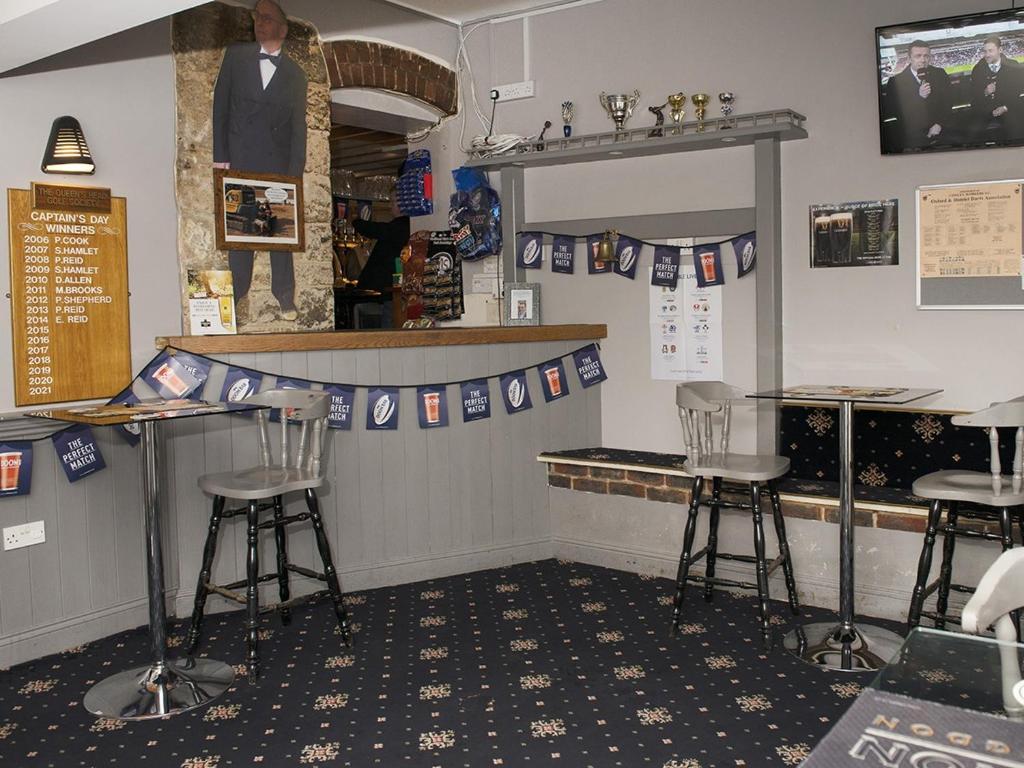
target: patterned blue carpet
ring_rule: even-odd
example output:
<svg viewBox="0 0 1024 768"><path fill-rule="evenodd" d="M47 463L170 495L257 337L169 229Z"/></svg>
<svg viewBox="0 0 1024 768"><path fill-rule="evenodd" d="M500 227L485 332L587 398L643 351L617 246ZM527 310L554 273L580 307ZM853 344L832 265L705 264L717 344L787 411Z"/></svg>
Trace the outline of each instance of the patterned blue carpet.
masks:
<svg viewBox="0 0 1024 768"><path fill-rule="evenodd" d="M852 702L868 678L823 672L791 658L780 645L791 618L783 602L772 602L776 647L766 652L759 640L754 599L721 593L708 605L694 588L689 589L681 637L667 637L673 582L570 562L551 560L347 595L355 631L353 649L342 647L330 605L319 603L294 611L292 625L283 628L276 616L265 616L261 635L262 677L255 687L239 677L231 690L209 707L159 721L131 722L95 719L80 704L88 686L109 674L146 662L146 630L134 630L0 673L0 766L225 768L239 766L354 768L411 766L429 768L560 766L567 768L709 768L798 765ZM208 617L200 653L240 666L244 657L243 619L239 612ZM812 608L805 615L822 621L831 614ZM174 627L177 647L185 629Z"/></svg>

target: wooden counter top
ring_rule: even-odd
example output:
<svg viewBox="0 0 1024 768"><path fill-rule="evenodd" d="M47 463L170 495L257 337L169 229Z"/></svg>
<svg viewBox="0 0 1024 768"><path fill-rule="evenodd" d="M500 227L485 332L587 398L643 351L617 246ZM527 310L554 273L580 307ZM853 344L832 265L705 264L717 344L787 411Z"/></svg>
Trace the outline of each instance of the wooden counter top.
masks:
<svg viewBox="0 0 1024 768"><path fill-rule="evenodd" d="M535 342L602 339L607 337L607 326L603 324L573 324L517 327L462 327L400 330L349 331L205 336L179 336L157 337L155 342L158 349L168 346L200 354L213 354L385 348Z"/></svg>

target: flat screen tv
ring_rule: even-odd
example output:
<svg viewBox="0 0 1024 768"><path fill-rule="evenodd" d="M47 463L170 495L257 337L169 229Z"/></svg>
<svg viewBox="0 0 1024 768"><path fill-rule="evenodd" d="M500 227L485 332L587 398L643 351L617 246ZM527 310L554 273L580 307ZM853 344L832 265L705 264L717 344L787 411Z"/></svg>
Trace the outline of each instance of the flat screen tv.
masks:
<svg viewBox="0 0 1024 768"><path fill-rule="evenodd" d="M876 28L876 49L879 80L880 141L882 154L895 154L1024 145L1024 9L1008 9Z"/></svg>

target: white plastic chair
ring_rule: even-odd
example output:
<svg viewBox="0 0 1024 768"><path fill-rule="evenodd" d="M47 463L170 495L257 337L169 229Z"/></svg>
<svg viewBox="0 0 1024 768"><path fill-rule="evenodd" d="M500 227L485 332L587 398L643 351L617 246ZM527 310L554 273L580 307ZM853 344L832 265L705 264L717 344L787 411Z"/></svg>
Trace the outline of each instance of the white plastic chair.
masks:
<svg viewBox="0 0 1024 768"><path fill-rule="evenodd" d="M257 650L257 627L260 610L258 585L277 579L281 603L262 610L279 610L283 623L290 623L290 607L326 594L332 599L344 645L350 645L350 631L342 593L325 531L315 490L325 481L321 459L331 401L329 392L291 389L274 389L249 397L245 401L280 410L280 459L275 461L272 454L267 410L257 410L259 463L256 467L200 476L199 487L213 497L213 508L198 582L192 619L186 642L187 654L192 655L198 646L206 599L212 591L247 607L247 662L249 679L253 682L258 675L260 662ZM221 519L246 514L248 526L246 579L222 586L210 581ZM288 562L285 534L285 525L310 520L324 570L320 573ZM277 550L276 572L259 576L258 539L260 529L274 529ZM290 599L289 572L326 582L327 589L302 597ZM283 494L303 491L308 511L285 516L283 506ZM230 498L248 502L243 507L225 511L225 500ZM260 522L259 512L273 509L273 519ZM300 427L298 440L291 441L296 422ZM244 595L236 591L243 586L247 588Z"/></svg>
<svg viewBox="0 0 1024 768"><path fill-rule="evenodd" d="M922 616L931 618L939 629L944 629L950 591L971 592L971 587L951 583L956 537L963 536L999 541L1004 551L1013 548L1012 524L1015 520L1024 535L1024 517L1020 508L1024 503L1024 401L1018 400L995 404L978 412L954 416L951 420L954 425L979 427L988 431L990 460L989 472L962 470L942 470L925 475L913 482L912 491L917 496L931 500L930 508L908 618L908 628L919 625ZM1013 428L1014 454L1010 475L1003 474L999 450L999 428ZM999 521L999 534L958 525L961 514L966 518L995 519ZM942 560L938 577L929 584L933 548L938 532L944 535ZM924 611L924 602L937 589L935 611ZM977 511L961 513L959 506L962 501L974 505ZM944 503L946 507L946 523L940 523Z"/></svg>
<svg viewBox="0 0 1024 768"><path fill-rule="evenodd" d="M1024 549L1013 549L1003 553L985 573L962 612L962 629L969 634L979 634L994 624L996 638L999 643L1003 702L1007 714L1016 719L1024 719L1024 705L1015 694L1015 689L1024 689L1018 656L1017 639L1017 623L1011 615L1024 606Z"/></svg>
<svg viewBox="0 0 1024 768"><path fill-rule="evenodd" d="M759 622L766 645L770 644L768 608L770 574L781 565L783 569L790 607L794 614L799 613L797 594L780 502L774 481L789 471L789 458L775 455L750 455L729 452L732 401L752 404L745 391L718 381L680 383L676 389L676 401L683 430L686 455L684 470L694 477L677 578L670 631L674 634L680 624L685 584L689 581L703 583L705 600L711 601L715 585L757 590L758 595ZM742 509L753 513L755 556L722 553L717 551L717 536L720 508ZM779 546L779 555L769 563L766 558L760 496L766 485L768 490ZM750 563L755 566L756 584L715 577L715 565L718 558ZM710 507L709 533L706 547L693 555L692 551L698 513L702 504ZM721 499L722 479L749 484L749 504ZM689 575L690 566L706 556L705 576ZM712 497L702 502L705 478L712 478Z"/></svg>

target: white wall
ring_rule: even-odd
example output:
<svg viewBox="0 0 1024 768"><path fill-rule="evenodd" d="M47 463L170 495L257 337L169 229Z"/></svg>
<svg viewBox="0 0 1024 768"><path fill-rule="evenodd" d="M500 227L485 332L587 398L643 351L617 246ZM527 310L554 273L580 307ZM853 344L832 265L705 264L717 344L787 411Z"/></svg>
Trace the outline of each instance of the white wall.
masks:
<svg viewBox="0 0 1024 768"><path fill-rule="evenodd" d="M174 151L174 87L168 20L157 21L77 49L0 78L0 103L4 108L3 140L0 144L0 187L27 189L32 181L108 186L113 195L127 197L131 342L133 366L137 370L152 354L155 335L180 332L176 235L176 207L173 185ZM79 118L97 166L95 176L82 177L43 174L39 168L53 119L65 113ZM0 321L0 359L8 373L0 378L0 410L10 410L14 404L11 325L5 320ZM5 294L9 291L9 248L3 248L0 258L0 284ZM0 206L0 231L8 232L7 205ZM2 312L10 313L8 299Z"/></svg>
<svg viewBox="0 0 1024 768"><path fill-rule="evenodd" d="M918 185L1020 177L1020 148L882 158L878 144L874 26L988 9L990 4L963 0L868 0L858 3L787 0L761 4L739 0L607 0L529 19L529 70L536 83L536 98L499 105L496 132L534 134L547 118L560 130L560 103L568 98L577 104L576 134L610 130L612 124L598 103L597 93L641 90L642 100L629 126L652 125L647 105L664 103L666 93L735 91L738 113L789 107L806 115L809 139L782 144L784 339L784 383L831 383L943 387L945 395L925 402L929 408L971 409L1024 392L1024 358L1011 341L1024 335L1024 313L988 311L920 311L915 308L914 190ZM527 222L750 206L753 202L753 150L737 149L526 170ZM568 278L545 273L542 279L545 322L608 322L607 362L616 384L608 388L603 415L605 445L679 451L671 383L650 382L647 364L637 364L648 341L638 320L649 311L641 293L614 276ZM808 264L808 206L813 203L899 198L901 211L900 266L810 271ZM522 20L485 26L469 38L478 91L523 76ZM640 269L651 263L646 251Z"/></svg>

